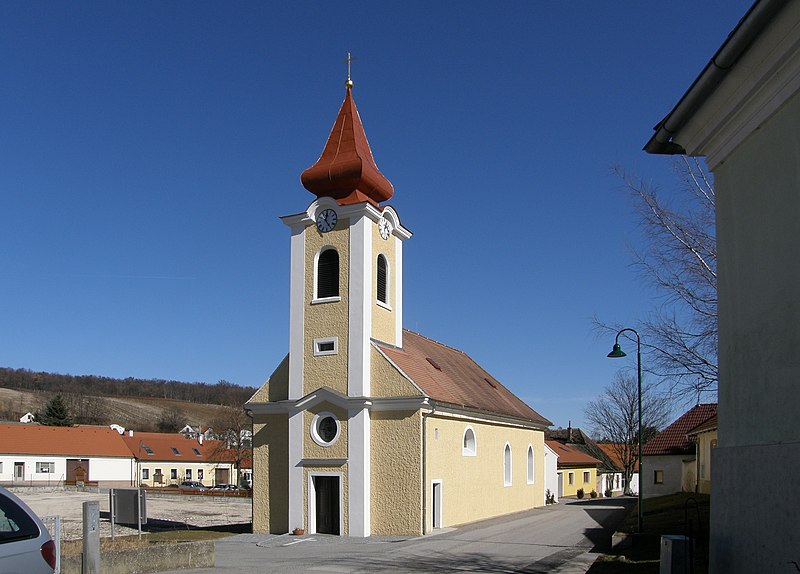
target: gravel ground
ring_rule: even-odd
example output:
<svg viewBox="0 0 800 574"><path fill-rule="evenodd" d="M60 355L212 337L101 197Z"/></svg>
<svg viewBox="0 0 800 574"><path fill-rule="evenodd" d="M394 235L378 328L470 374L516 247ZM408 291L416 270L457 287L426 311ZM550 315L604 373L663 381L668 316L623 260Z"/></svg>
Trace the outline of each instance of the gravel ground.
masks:
<svg viewBox="0 0 800 574"><path fill-rule="evenodd" d="M148 524L142 531L181 529L199 527L222 526L232 524L250 523L252 518L251 509L251 498L241 498L147 494L146 505ZM108 491L92 492L79 492L66 490L16 488L12 490L40 516L60 515L62 523L62 540L82 539L82 523L83 501L99 501L100 515L100 537L111 537L111 529ZM117 524L113 526L115 535L125 535L136 534L137 530Z"/></svg>

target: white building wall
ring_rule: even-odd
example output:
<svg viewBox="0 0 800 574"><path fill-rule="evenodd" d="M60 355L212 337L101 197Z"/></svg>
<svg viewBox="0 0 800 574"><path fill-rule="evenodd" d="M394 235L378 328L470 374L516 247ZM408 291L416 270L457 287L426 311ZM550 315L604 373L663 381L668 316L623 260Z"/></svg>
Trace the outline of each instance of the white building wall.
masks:
<svg viewBox="0 0 800 574"><path fill-rule="evenodd" d="M545 444L545 482L544 487L545 488L545 497L548 489L555 498L555 502L558 502L559 494L557 464L558 460L558 456L550 447Z"/></svg>
<svg viewBox="0 0 800 574"><path fill-rule="evenodd" d="M649 456L643 457L643 468L645 473L643 494L644 498L648 498L681 492L682 490L684 461L694 461L694 455L666 455L664 456ZM663 483L659 484L655 484L655 472L659 470L663 472Z"/></svg>
<svg viewBox="0 0 800 574"><path fill-rule="evenodd" d="M84 457L55 455L21 455L5 454L0 456L0 482L7 484L15 482L14 473L15 463L24 463L24 475L21 482L28 484L56 484L65 480L67 471L67 459L85 458L89 459L89 473L88 480L92 481L107 482L130 483L132 479L133 466L131 458ZM37 472L37 463L49 463L53 462L53 472Z"/></svg>

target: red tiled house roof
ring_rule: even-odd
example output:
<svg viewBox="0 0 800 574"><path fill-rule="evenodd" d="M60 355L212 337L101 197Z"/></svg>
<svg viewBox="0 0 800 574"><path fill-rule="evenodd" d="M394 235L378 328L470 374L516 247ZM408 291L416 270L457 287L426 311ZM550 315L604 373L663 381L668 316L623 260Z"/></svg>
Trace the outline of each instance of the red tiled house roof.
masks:
<svg viewBox="0 0 800 574"><path fill-rule="evenodd" d="M621 469L625 468L622 462L615 449L615 445L612 443L597 443L597 447L603 451L607 457L608 457ZM638 472L638 460L635 460L634 463L633 472ZM636 446L634 446L635 455L639 453Z"/></svg>
<svg viewBox="0 0 800 574"><path fill-rule="evenodd" d="M548 426L552 423L534 410L510 391L465 353L404 328L402 349L376 342L376 346L395 366L418 386L422 392L433 400L457 406L526 420L541 426Z"/></svg>
<svg viewBox="0 0 800 574"><path fill-rule="evenodd" d="M694 454L695 450L694 442L687 435L690 431L717 414L717 404L699 404L685 413L643 446L642 454L647 456L678 454Z"/></svg>
<svg viewBox="0 0 800 574"><path fill-rule="evenodd" d="M127 447L130 454L142 460L197 462L227 462L224 441L216 440L205 440L201 445L198 440L185 437L178 433L135 432L132 436L125 434L122 438Z"/></svg>
<svg viewBox="0 0 800 574"><path fill-rule="evenodd" d="M545 440L546 443L558 456L557 466L594 466L601 465L602 461L590 456L584 452L578 449L573 445L563 443L556 440Z"/></svg>
<svg viewBox="0 0 800 574"><path fill-rule="evenodd" d="M547 430L545 433L546 440L553 440L563 444L569 444L570 447L583 452L587 455L596 459L602 464L600 471L613 473L621 471L622 467L617 464L616 460L608 456L598 445L593 439L587 435L579 428L568 427L567 429L557 429Z"/></svg>
<svg viewBox="0 0 800 574"><path fill-rule="evenodd" d="M131 452L126 446L118 432L108 427L88 426L63 427L35 425L0 424L0 452L7 454L56 455L82 457L92 456L99 457L131 457Z"/></svg>
<svg viewBox="0 0 800 574"><path fill-rule="evenodd" d="M687 433L690 436L695 436L700 433L710 431L716 430L718 426L718 419L716 414L714 416L705 421L694 428Z"/></svg>

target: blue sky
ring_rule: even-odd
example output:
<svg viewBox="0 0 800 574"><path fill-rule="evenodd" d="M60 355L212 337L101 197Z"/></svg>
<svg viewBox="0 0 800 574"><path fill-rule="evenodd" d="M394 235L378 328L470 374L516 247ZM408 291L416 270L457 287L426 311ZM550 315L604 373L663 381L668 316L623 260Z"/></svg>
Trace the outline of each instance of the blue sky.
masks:
<svg viewBox="0 0 800 574"><path fill-rule="evenodd" d="M288 350L289 231L277 217L303 211L314 197L301 186L298 175L318 159L344 95L347 50L353 53L354 96L378 166L396 188L391 204L414 235L404 246L405 326L466 352L556 425L582 424L584 406L610 382L621 363L604 358L614 341L593 334L592 316L632 327L659 300L631 268L628 246L637 242L637 222L611 169L616 163L669 189L675 185L670 159L642 153L654 125L671 109L749 7L750 0L571 2L518 1L500 2L46 2L6 0L0 10L0 366L66 373L260 385Z"/></svg>

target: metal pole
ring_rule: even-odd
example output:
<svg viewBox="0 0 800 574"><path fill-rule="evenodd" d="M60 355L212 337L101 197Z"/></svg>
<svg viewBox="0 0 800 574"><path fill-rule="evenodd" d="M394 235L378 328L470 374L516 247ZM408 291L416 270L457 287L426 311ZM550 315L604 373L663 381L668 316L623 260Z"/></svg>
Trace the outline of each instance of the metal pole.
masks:
<svg viewBox="0 0 800 574"><path fill-rule="evenodd" d="M644 477L642 465L642 436L643 432L642 425L642 378L641 355L641 349L639 336L637 332L637 352L638 374L638 425L639 429L638 438L638 461L640 481L638 492L638 533L643 534L643 491Z"/></svg>

